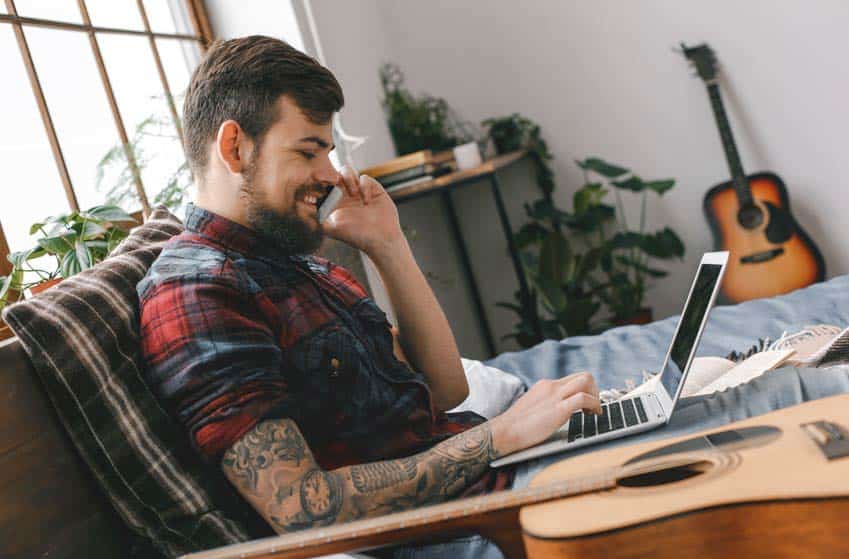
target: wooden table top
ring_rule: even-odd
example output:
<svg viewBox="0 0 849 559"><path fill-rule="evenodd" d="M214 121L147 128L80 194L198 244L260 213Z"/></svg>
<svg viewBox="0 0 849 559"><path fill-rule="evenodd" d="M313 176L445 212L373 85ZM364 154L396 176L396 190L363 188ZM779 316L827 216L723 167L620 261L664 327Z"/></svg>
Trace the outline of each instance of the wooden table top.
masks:
<svg viewBox="0 0 849 559"><path fill-rule="evenodd" d="M427 192L441 190L471 179L491 174L524 158L527 154L527 150L518 150L487 160L479 166L474 168L455 172L440 176L431 180L388 192L393 200L399 201L413 196L417 196Z"/></svg>

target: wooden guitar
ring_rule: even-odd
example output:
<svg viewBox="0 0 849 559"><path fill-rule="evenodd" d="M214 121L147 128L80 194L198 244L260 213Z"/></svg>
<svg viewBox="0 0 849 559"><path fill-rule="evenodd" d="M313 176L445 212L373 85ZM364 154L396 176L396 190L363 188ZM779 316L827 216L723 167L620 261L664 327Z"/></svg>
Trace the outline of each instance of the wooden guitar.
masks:
<svg viewBox="0 0 849 559"><path fill-rule="evenodd" d="M682 44L684 54L691 62L706 85L732 179L716 185L704 196L704 211L712 231L716 250L728 250L731 254L722 288L723 295L732 302L782 294L823 280L825 276L825 264L819 250L792 216L786 187L777 174L762 172L747 176L744 172L719 90L715 55L707 44L687 48Z"/></svg>
<svg viewBox="0 0 849 559"><path fill-rule="evenodd" d="M433 542L473 532L482 534L497 544L508 558L580 557L584 559L631 557L826 557L849 556L849 539L844 535L849 509L849 395L841 395L796 406L695 435L604 450L561 461L542 471L527 488L467 499L390 515L255 541L184 556L188 559L300 558L361 550L408 541ZM831 422L825 427L802 426L823 420ZM823 452L835 455L830 461Z"/></svg>

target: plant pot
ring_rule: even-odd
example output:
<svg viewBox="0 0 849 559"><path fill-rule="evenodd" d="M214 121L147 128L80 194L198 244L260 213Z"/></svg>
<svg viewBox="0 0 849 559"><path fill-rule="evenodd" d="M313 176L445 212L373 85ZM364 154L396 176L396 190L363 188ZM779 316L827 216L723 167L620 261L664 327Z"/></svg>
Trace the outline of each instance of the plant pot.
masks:
<svg viewBox="0 0 849 559"><path fill-rule="evenodd" d="M36 285L29 288L30 296L33 296L54 286L61 282L63 278L59 277L48 280Z"/></svg>
<svg viewBox="0 0 849 559"><path fill-rule="evenodd" d="M615 319L612 321L614 325L618 326L627 325L640 325L649 323L653 321L652 309L647 307L643 307L630 317Z"/></svg>

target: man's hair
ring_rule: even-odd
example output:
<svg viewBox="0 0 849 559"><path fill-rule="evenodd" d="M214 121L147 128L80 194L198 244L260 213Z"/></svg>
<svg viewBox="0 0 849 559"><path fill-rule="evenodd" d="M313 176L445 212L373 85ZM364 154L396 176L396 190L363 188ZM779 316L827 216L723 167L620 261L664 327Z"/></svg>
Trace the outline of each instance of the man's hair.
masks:
<svg viewBox="0 0 849 559"><path fill-rule="evenodd" d="M326 124L335 112L342 108L344 99L341 87L331 72L311 57L297 50L284 41L266 36L254 35L230 40L214 42L193 74L185 98L183 115L186 155L196 177L201 176L208 163L208 143L215 138L222 122L233 119L259 145L265 133L278 118L276 103L282 95L289 96L309 120L318 124Z"/></svg>

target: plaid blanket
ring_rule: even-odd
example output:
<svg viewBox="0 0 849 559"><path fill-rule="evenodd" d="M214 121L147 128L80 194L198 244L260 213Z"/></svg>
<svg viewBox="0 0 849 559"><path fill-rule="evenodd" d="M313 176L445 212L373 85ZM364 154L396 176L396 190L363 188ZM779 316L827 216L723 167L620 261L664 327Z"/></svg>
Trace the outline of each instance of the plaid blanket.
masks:
<svg viewBox="0 0 849 559"><path fill-rule="evenodd" d="M238 542L270 533L259 517L238 498L221 475L186 451L187 441L143 381L140 368L139 315L136 286L160 252L164 241L183 230L181 222L164 208L157 208L145 224L135 229L105 262L70 278L34 298L5 308L2 314L28 354L74 444L108 498L130 529L167 557Z"/></svg>

